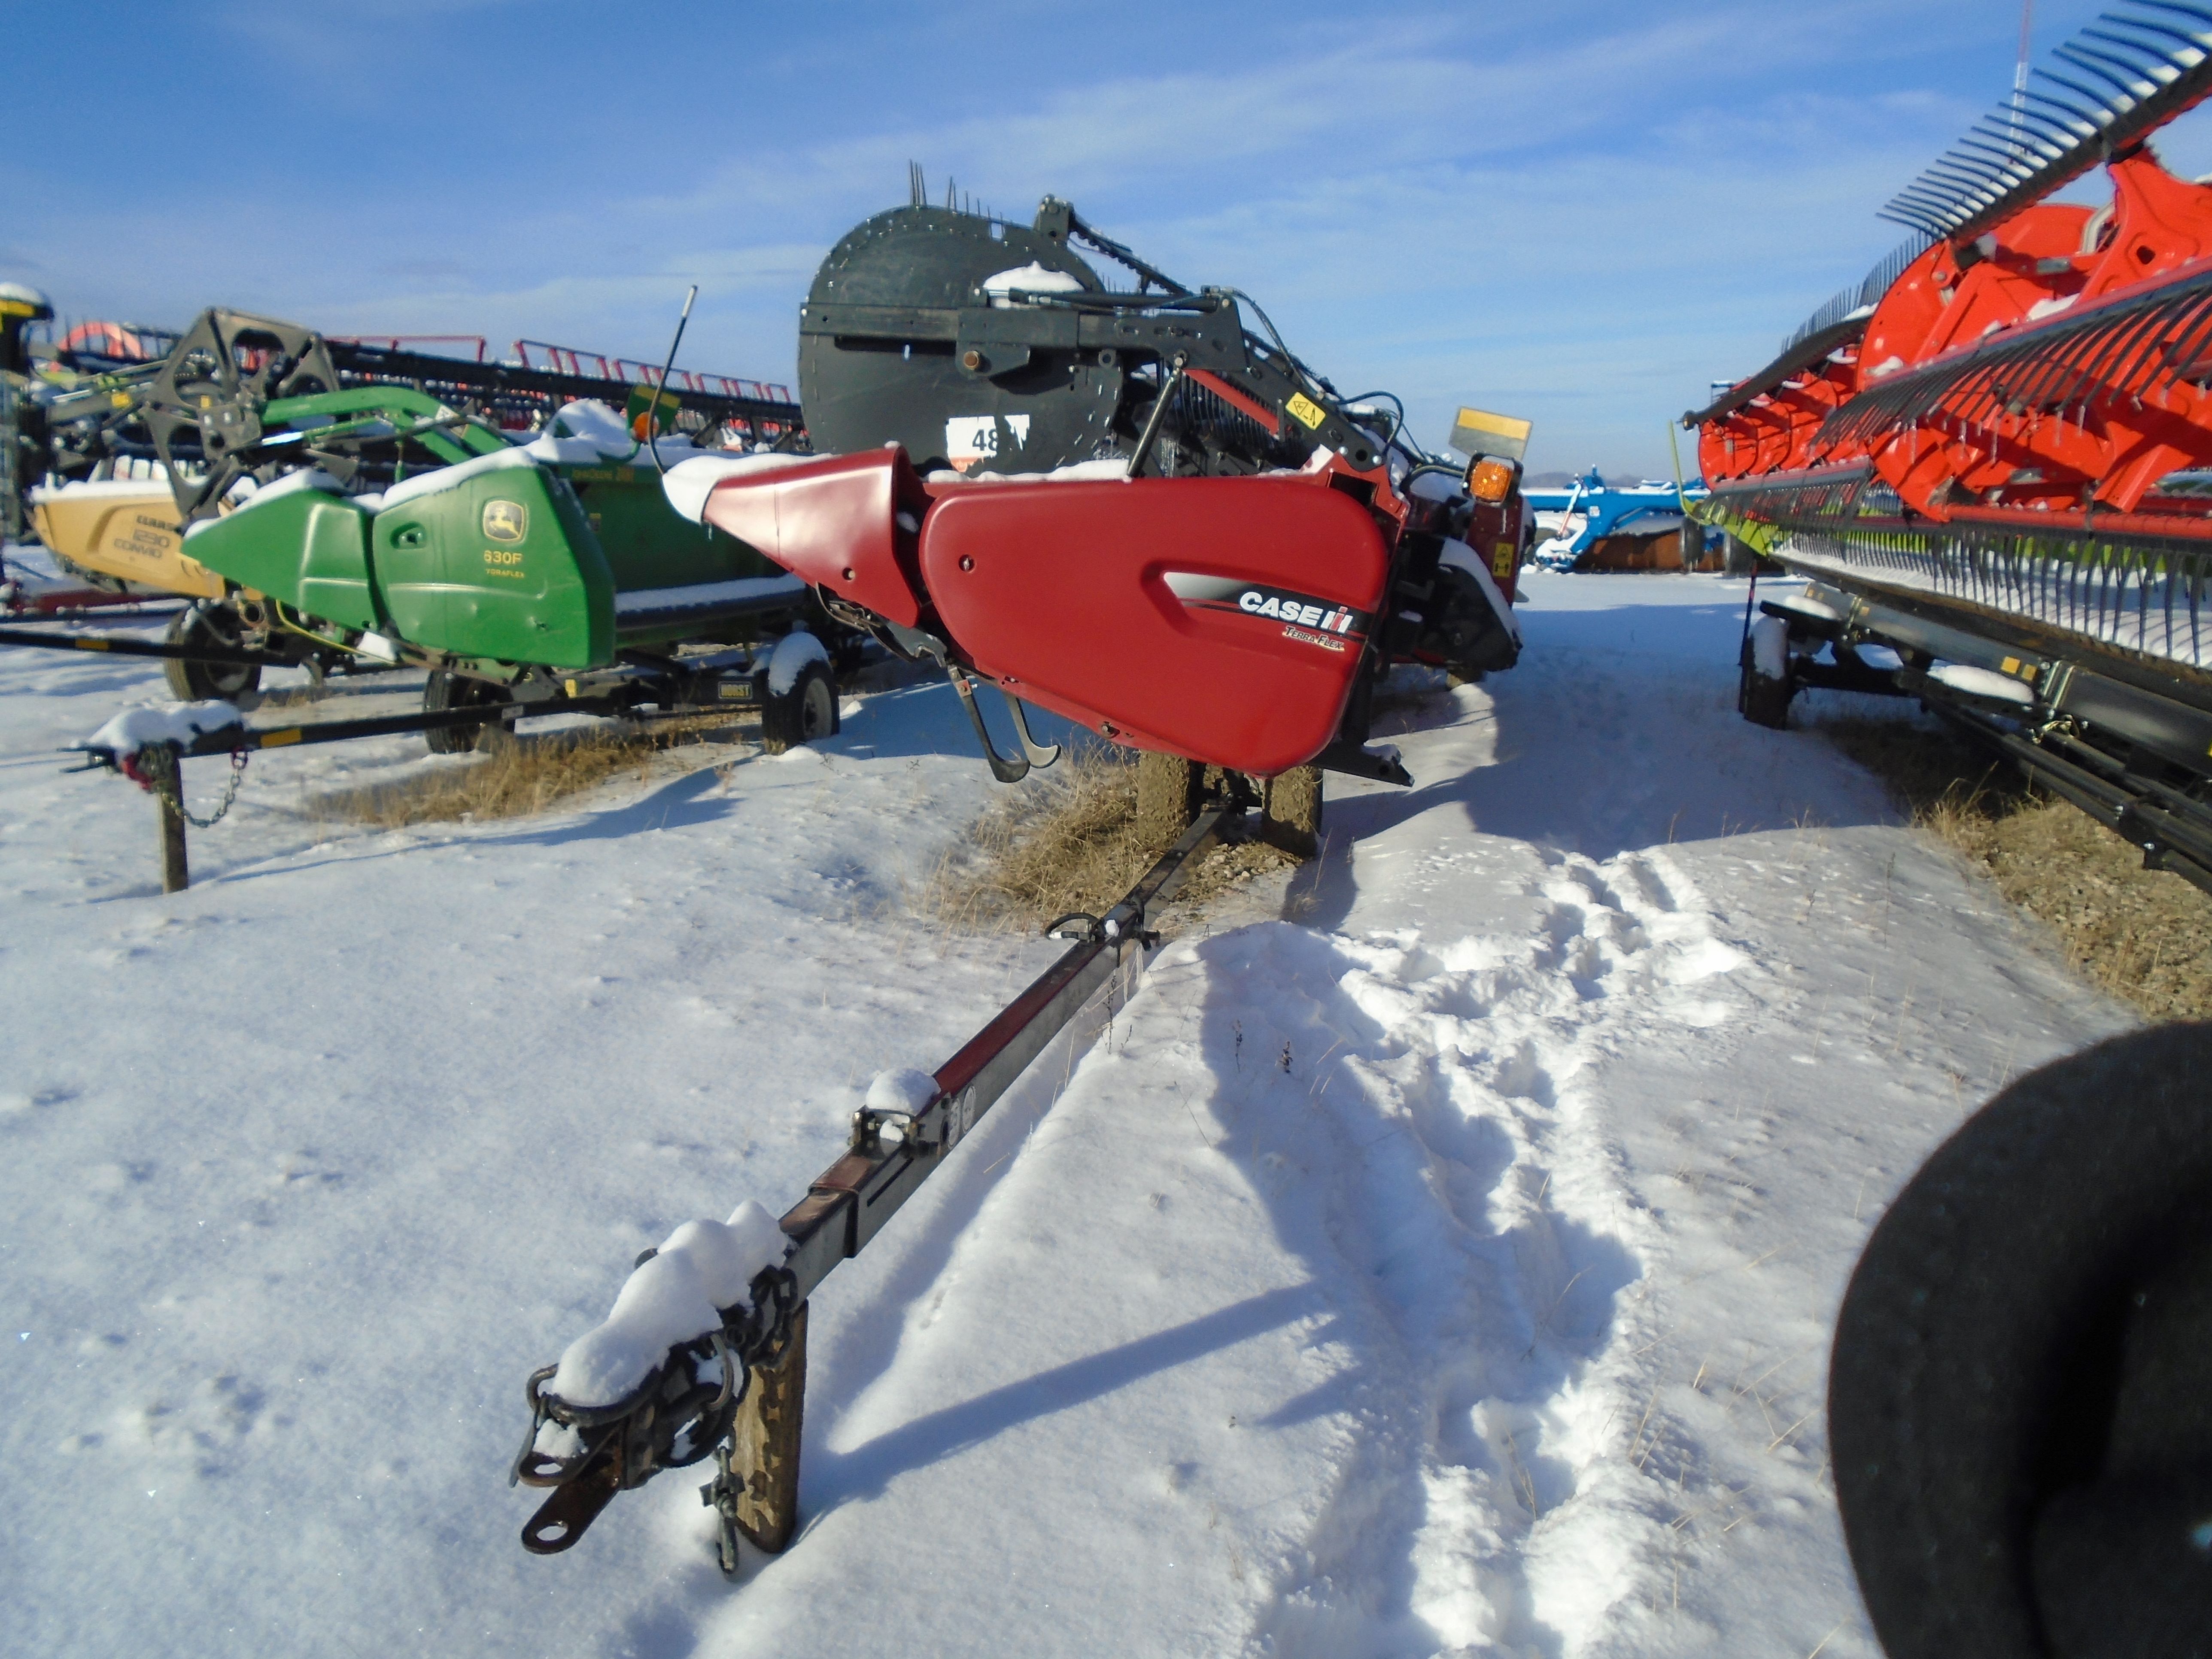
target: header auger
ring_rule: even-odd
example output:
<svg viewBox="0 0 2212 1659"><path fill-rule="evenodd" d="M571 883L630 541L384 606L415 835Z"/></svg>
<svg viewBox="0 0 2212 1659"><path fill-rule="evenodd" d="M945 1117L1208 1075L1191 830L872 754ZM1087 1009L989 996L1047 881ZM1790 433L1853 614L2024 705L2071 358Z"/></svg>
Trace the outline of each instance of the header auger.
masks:
<svg viewBox="0 0 2212 1659"><path fill-rule="evenodd" d="M2212 563L2212 188L2169 173L2148 144L2155 129L2212 95L2212 9L2170 0L2136 0L2057 50L2057 67L1994 112L1883 210L1916 238L1810 319L1770 365L1690 416L1711 496L1705 515L1816 583L1802 601L1772 604L1745 646L1744 712L1777 726L1802 684L1910 692L1954 717L2166 864L2212 887L2212 623L2205 590ZM2113 194L2102 208L2047 201L2050 193L2101 164ZM1899 653L1898 670L1871 666L1857 647L1872 641Z"/></svg>

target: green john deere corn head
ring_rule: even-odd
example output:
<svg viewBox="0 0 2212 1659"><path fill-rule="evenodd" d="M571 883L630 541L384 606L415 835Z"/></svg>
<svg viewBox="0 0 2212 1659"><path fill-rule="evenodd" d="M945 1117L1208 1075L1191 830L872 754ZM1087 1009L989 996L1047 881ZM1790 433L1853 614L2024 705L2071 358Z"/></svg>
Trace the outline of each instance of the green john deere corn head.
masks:
<svg viewBox="0 0 2212 1659"><path fill-rule="evenodd" d="M215 309L203 314L139 393L143 423L166 468L187 556L222 580L225 598L198 607L193 623L223 644L261 651L313 648L326 662L414 663L463 683L458 701L506 699L533 682L573 685L577 674L622 673L633 658L684 641L738 644L784 631L811 606L805 586L741 541L678 516L663 494L660 467L705 454L678 436L644 444L603 404L571 404L529 442L518 444L477 416L402 384L342 387L320 337L291 325ZM189 695L236 695L210 670L177 689Z"/></svg>

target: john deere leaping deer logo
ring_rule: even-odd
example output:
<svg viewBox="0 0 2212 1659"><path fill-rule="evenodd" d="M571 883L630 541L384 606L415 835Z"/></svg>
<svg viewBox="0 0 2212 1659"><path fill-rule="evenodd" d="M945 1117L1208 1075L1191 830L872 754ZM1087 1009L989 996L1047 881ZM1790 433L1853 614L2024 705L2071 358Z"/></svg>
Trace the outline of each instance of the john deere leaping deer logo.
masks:
<svg viewBox="0 0 2212 1659"><path fill-rule="evenodd" d="M523 504L507 499L494 499L485 504L482 515L482 529L486 538L498 543L514 544L524 540L527 533L528 518L527 509Z"/></svg>

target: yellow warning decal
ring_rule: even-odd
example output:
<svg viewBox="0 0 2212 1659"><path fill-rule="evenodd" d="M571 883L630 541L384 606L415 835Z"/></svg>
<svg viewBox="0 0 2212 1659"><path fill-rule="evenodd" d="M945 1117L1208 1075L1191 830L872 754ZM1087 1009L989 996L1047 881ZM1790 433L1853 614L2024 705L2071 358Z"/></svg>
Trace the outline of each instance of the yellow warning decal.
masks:
<svg viewBox="0 0 2212 1659"><path fill-rule="evenodd" d="M110 641L105 639L96 638L82 638L74 642L79 649L106 652L110 649Z"/></svg>
<svg viewBox="0 0 2212 1659"><path fill-rule="evenodd" d="M1323 410L1302 393L1294 393L1286 406L1288 412L1310 429L1317 429L1325 417Z"/></svg>
<svg viewBox="0 0 2212 1659"><path fill-rule="evenodd" d="M291 745L301 742L304 735L304 728L275 729L261 735L259 745L263 749Z"/></svg>
<svg viewBox="0 0 2212 1659"><path fill-rule="evenodd" d="M1516 545L1511 540L1501 540L1495 544L1492 558L1492 571L1495 578L1503 581L1514 574L1516 562Z"/></svg>
<svg viewBox="0 0 2212 1659"><path fill-rule="evenodd" d="M1448 447L1472 458L1490 454L1510 461L1523 459L1533 424L1528 421L1464 406L1458 410Z"/></svg>
<svg viewBox="0 0 2212 1659"><path fill-rule="evenodd" d="M2001 665L2002 672L2009 675L2018 675L2021 665L2019 658L2008 656L2003 659Z"/></svg>

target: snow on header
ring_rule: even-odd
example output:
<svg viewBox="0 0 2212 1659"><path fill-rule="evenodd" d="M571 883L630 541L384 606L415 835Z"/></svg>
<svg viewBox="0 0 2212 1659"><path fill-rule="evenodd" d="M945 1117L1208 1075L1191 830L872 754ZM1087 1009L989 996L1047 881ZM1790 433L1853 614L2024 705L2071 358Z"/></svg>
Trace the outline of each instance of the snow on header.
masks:
<svg viewBox="0 0 2212 1659"><path fill-rule="evenodd" d="M775 1218L757 1202L747 1200L723 1224L704 1219L686 1222L628 1277L605 1322L571 1344L562 1354L549 1391L571 1406L591 1407L616 1404L636 1389L672 1348L719 1329L726 1308L751 1309L751 1283L760 1272L783 1261L787 1242Z"/></svg>
<svg viewBox="0 0 2212 1659"><path fill-rule="evenodd" d="M501 470L535 465L535 460L526 448L509 448L416 475L394 484L381 494L380 507L386 510L410 501L451 490L478 476Z"/></svg>
<svg viewBox="0 0 2212 1659"><path fill-rule="evenodd" d="M915 1068L895 1068L878 1073L870 1085L864 1104L866 1109L888 1112L919 1113L939 1092L933 1075Z"/></svg>
<svg viewBox="0 0 2212 1659"><path fill-rule="evenodd" d="M33 505L42 505L58 500L80 500L106 497L169 497L171 491L166 478L129 477L77 480L59 486L35 485L29 490L29 499Z"/></svg>
<svg viewBox="0 0 2212 1659"><path fill-rule="evenodd" d="M1940 662L1929 670L1929 678L1957 691L1989 699L2032 705L2035 697L2031 689L2017 679L1997 672L1969 665Z"/></svg>
<svg viewBox="0 0 2212 1659"><path fill-rule="evenodd" d="M985 471L967 474L943 468L927 474L926 482L933 484L963 483L1070 483L1127 480L1129 464L1125 457L1109 458L1068 464L1045 472L1009 473Z"/></svg>
<svg viewBox="0 0 2212 1659"><path fill-rule="evenodd" d="M715 487L732 477L795 465L823 458L815 455L765 453L741 456L708 452L672 465L662 477L662 489L672 507L684 517L701 523L707 498Z"/></svg>
<svg viewBox="0 0 2212 1659"><path fill-rule="evenodd" d="M145 747L169 742L185 748L198 737L242 726L242 716L236 707L224 701L187 702L151 702L131 708L113 717L88 738L69 745L73 750L108 751L120 760L135 755Z"/></svg>
<svg viewBox="0 0 2212 1659"><path fill-rule="evenodd" d="M269 504L295 494L313 490L337 495L343 495L345 488L341 479L319 467L309 467L294 472L252 490L239 500L234 496L233 515ZM198 520L185 526L187 542L217 520Z"/></svg>
<svg viewBox="0 0 2212 1659"><path fill-rule="evenodd" d="M563 405L538 436L522 448L535 458L550 463L589 465L603 459L624 460L639 453L641 445L611 407L597 399L574 400Z"/></svg>
<svg viewBox="0 0 2212 1659"><path fill-rule="evenodd" d="M1009 297L1012 290L1041 293L1083 292L1085 285L1072 273L1049 270L1033 261L1025 266L1006 270L985 279L979 288L990 298L994 308L1012 308L1016 303Z"/></svg>
<svg viewBox="0 0 2212 1659"><path fill-rule="evenodd" d="M520 448L538 461L554 465L592 465L612 463L653 465L656 452L660 463L670 467L710 452L702 451L688 434L674 432L660 433L649 450L611 406L597 399L583 399L565 404L539 434Z"/></svg>

